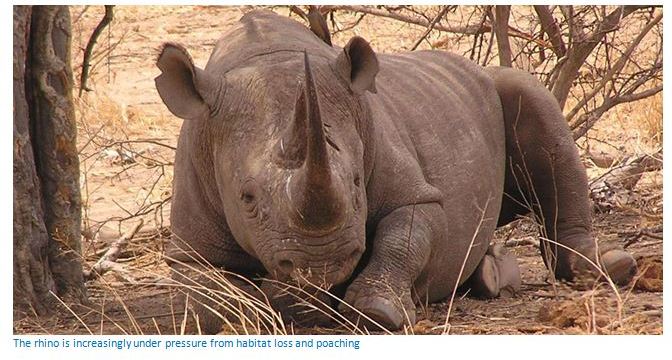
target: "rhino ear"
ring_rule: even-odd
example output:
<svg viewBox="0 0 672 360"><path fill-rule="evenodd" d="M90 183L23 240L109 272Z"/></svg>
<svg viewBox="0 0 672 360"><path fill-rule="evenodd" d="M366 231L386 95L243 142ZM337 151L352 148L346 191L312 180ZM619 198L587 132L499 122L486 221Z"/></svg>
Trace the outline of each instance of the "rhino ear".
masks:
<svg viewBox="0 0 672 360"><path fill-rule="evenodd" d="M209 109L212 104L208 103L209 94L217 93L217 81L193 64L192 58L183 46L173 43L165 43L157 60L157 65L162 72L155 80L155 84L161 98L170 111L175 115L183 119L194 119Z"/></svg>
<svg viewBox="0 0 672 360"><path fill-rule="evenodd" d="M349 84L352 91L357 94L361 94L367 90L376 94L375 78L379 70L377 56L366 40L356 35L350 40L336 59L336 66L337 71Z"/></svg>

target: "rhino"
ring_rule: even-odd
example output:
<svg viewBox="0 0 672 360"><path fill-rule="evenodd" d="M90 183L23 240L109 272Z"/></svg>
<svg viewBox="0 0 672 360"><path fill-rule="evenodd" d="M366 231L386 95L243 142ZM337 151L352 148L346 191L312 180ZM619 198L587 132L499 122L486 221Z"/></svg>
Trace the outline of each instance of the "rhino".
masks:
<svg viewBox="0 0 672 360"><path fill-rule="evenodd" d="M417 51L395 54L377 54L366 40L356 35L342 48L330 45L299 22L263 9L249 12L217 42L204 70L196 66L184 46L165 42L156 61L161 73L154 81L160 97L172 114L183 119L176 152L171 216L172 237L166 247L166 257L176 279L185 284L200 282L212 288L208 280L193 273L206 265L254 282L261 277L281 282L315 281L331 289L359 314L391 330L414 324L416 304L444 300L459 286L468 286L476 296L489 298L516 293L521 281L516 259L500 246L490 246L495 229L531 212L538 218L541 235L541 256L555 278L570 280L586 275L596 278L607 275L615 284L629 283L637 269L633 257L622 249L602 247L591 233L592 214L586 173L558 102L531 74L509 68L480 66L462 57L442 51ZM204 332L213 333L220 331L223 319L211 313L219 304L194 306Z"/></svg>

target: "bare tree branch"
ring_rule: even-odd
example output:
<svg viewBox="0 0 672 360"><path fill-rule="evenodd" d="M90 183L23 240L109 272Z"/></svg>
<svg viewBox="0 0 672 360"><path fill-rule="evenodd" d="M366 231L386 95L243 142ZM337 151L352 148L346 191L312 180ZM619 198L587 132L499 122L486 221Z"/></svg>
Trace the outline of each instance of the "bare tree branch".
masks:
<svg viewBox="0 0 672 360"><path fill-rule="evenodd" d="M535 5L534 8L539 18L543 31L547 34L552 45L553 45L552 50L557 56L559 58L563 57L567 51L566 46L562 38L562 33L560 28L554 18L548 6L544 5Z"/></svg>
<svg viewBox="0 0 672 360"><path fill-rule="evenodd" d="M334 31L333 30L333 35L335 35L341 32L350 30L358 26L367 14L366 13L362 13L354 22L347 26L342 28L335 26L338 24L337 23L334 18L334 14L333 12L329 13L331 14L332 23Z"/></svg>
<svg viewBox="0 0 672 360"><path fill-rule="evenodd" d="M105 5L105 13L103 17L100 22L94 30L87 44L84 54L82 65L82 70L80 78L80 85L79 96L81 96L84 90L88 91L91 90L87 88L87 79L88 81L90 62L93 48L99 36L107 25L113 20L114 15L113 11L114 5Z"/></svg>
<svg viewBox="0 0 672 360"><path fill-rule="evenodd" d="M469 54L469 59L473 61L477 62L480 57L480 52L482 45L483 38L483 34L475 34L471 48ZM481 27L485 24L488 17L492 17L492 6L488 5L482 12L481 17L479 23ZM491 35L490 45L492 45L492 37ZM490 32L493 33L494 31L493 27ZM478 55L475 54L478 47ZM434 44L435 47L438 44Z"/></svg>
<svg viewBox="0 0 672 360"><path fill-rule="evenodd" d="M619 96L615 99L619 104L628 102L632 102L641 100L654 95L662 91L664 89L662 84L652 88L642 91L638 93L633 93Z"/></svg>
<svg viewBox="0 0 672 360"><path fill-rule="evenodd" d="M412 24L418 25L427 28L431 22L423 18L413 17L391 11L369 6L347 5L335 5L333 6L322 6L323 11L333 11L338 10L364 13L376 16L385 17ZM471 35L486 33L491 31L491 25L486 23L481 25L475 24L471 24L456 26L446 25L436 23L433 28L437 30L456 34ZM553 46L549 43L517 29L509 27L509 36L531 40L541 46L548 47ZM433 45L436 47L441 46L441 41Z"/></svg>
<svg viewBox="0 0 672 360"><path fill-rule="evenodd" d="M571 127L573 131L573 136L576 141L587 133L597 122L604 113L615 106L623 103L637 101L654 95L663 90L663 85L660 85L653 88L637 93L616 96L605 99L601 106L587 113L582 114L578 119Z"/></svg>
<svg viewBox="0 0 672 360"><path fill-rule="evenodd" d="M503 6L497 5L495 8L494 31L497 39L500 66L512 67L512 57L510 44L508 34L508 25L510 13L510 6Z"/></svg>
<svg viewBox="0 0 672 360"><path fill-rule="evenodd" d="M560 104L561 108L564 108L568 95L574 81L579 74L579 70L598 43L608 33L617 30L619 24L623 18L640 8L639 6L619 6L598 23L597 29L593 33L586 35L575 23L572 17L573 11L572 7L563 6L563 13L569 14L568 23L570 27L570 37L572 40L572 45L566 54L567 60L562 67L554 84L552 92Z"/></svg>
<svg viewBox="0 0 672 360"><path fill-rule="evenodd" d="M489 57L492 50L493 43L495 42L495 38L494 27L490 32L490 38L488 42L488 47L487 47L485 55L483 57L481 65L483 66L487 66L489 61ZM492 16L492 13L491 6L489 6L486 12L484 13L488 15L488 16ZM483 20L484 22L485 18L484 16Z"/></svg>
<svg viewBox="0 0 672 360"><path fill-rule="evenodd" d="M341 10L354 12L365 13L376 16L385 17L425 27L429 27L430 21L423 19L409 16L369 6L349 5L336 5L334 6L324 6L332 10ZM452 26L440 24L435 24L433 28L437 30L460 34L471 35L489 31L489 27L482 27L475 25Z"/></svg>
<svg viewBox="0 0 672 360"><path fill-rule="evenodd" d="M655 25L661 21L663 14L659 13L656 17L645 26L637 37L633 40L620 58L616 62L613 67L611 67L598 84L589 94L585 95L581 101L567 114L566 118L569 122L575 116L586 103L595 97L606 85L609 82L613 79L616 74L621 72L621 71L630 59L630 57L634 51L639 45L643 39Z"/></svg>

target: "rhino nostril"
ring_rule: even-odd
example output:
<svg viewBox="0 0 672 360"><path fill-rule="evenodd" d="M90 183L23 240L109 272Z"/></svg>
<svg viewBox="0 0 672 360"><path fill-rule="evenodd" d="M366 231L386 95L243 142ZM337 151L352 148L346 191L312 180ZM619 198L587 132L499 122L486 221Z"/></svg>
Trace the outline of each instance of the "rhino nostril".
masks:
<svg viewBox="0 0 672 360"><path fill-rule="evenodd" d="M294 269L294 264L291 260L285 259L278 261L278 266L281 272L288 275L292 273Z"/></svg>

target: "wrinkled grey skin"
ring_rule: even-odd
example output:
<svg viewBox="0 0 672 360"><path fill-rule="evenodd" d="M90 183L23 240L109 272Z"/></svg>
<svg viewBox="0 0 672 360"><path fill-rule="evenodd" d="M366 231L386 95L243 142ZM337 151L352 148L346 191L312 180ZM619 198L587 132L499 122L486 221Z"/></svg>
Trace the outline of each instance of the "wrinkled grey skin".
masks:
<svg viewBox="0 0 672 360"><path fill-rule="evenodd" d="M195 258L205 260L214 266L250 278L262 275L281 280L298 279L300 274L315 282L342 286L346 302L391 329L415 320L415 302L432 302L450 296L456 286L465 282L483 259L495 228L530 210L519 206L526 196L532 203L549 238L594 260L597 252L591 233L591 212L587 195L587 179L572 138L556 101L533 77L518 71L501 68L484 69L461 57L438 51L420 51L396 55L375 54L362 38L353 38L344 49L329 47L300 23L270 12L250 12L218 42L204 71L194 66L185 49L178 45L166 44L157 62L163 73L155 80L163 101L174 114L184 119L176 156L171 222L174 236L167 249L168 261L177 273L197 269ZM544 245L543 258L559 278L571 279L591 267L567 249ZM635 266L631 256L621 251L615 256L618 270L606 269L624 283L630 279ZM199 314L206 332L218 332L220 322L200 307ZM183 282L199 281L211 287L209 280L175 276Z"/></svg>

